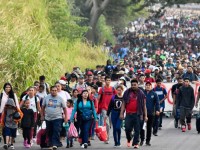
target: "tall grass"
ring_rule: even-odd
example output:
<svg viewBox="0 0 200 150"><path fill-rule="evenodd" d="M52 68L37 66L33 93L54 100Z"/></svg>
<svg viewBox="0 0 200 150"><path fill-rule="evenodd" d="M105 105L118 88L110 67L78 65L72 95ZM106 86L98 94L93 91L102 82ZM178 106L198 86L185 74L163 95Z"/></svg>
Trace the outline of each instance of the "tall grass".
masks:
<svg viewBox="0 0 200 150"><path fill-rule="evenodd" d="M93 48L77 39L72 42L69 37L61 40L57 39L51 32L52 25L49 17L48 16L48 8L47 1L39 0L0 0L0 70L0 84L2 87L4 82L11 82L19 94L29 86L32 85L34 81L38 79L39 76L44 74L46 76L49 83L53 83L63 74L67 71L71 71L74 66L80 66L81 70L87 67L93 68L98 64L104 64L107 58L101 52L101 48L99 47Z"/></svg>

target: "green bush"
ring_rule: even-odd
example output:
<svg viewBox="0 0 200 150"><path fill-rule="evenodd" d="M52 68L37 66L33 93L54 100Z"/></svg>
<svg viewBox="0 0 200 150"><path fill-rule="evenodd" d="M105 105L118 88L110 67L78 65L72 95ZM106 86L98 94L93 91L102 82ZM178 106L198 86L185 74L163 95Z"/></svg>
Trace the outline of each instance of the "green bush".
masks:
<svg viewBox="0 0 200 150"><path fill-rule="evenodd" d="M88 44L81 42L81 37L85 29L75 24L76 17L74 22L59 26L63 22L62 18L56 26L49 15L53 16L56 11L62 10L66 6L60 7L66 0L59 0L60 3L57 8L51 9L54 1L44 0L15 0L17 1L9 0L1 0L0 7L0 47L0 84L2 85L6 82L11 82L19 94L34 82L39 76L44 74L47 77L47 81L52 84L63 74L67 71L71 71L73 66L80 66L82 70L87 67L94 68L98 62L98 64L104 64L106 60L105 55L101 53L101 48L97 47L93 48ZM62 28L68 28L64 30L65 34L61 34L60 32ZM71 20L70 12L66 12ZM77 34L81 29L83 32ZM53 13L49 12L53 9ZM67 8L66 11L71 11ZM56 27L60 28L57 31Z"/></svg>

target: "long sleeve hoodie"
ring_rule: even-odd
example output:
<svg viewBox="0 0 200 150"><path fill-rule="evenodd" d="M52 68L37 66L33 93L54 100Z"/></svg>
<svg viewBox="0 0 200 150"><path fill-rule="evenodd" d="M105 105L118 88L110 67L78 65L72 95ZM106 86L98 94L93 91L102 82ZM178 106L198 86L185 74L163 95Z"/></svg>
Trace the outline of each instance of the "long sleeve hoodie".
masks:
<svg viewBox="0 0 200 150"><path fill-rule="evenodd" d="M182 86L180 89L178 94L177 97L178 106L190 109L193 109L195 102L194 90L191 86L185 87L187 86Z"/></svg>

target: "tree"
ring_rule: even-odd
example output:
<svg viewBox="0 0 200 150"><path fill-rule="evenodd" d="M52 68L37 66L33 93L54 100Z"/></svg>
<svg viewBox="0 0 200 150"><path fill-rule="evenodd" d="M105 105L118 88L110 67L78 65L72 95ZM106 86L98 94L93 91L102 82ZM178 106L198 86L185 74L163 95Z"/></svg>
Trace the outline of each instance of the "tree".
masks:
<svg viewBox="0 0 200 150"><path fill-rule="evenodd" d="M175 4L180 5L178 4L195 3L200 3L200 1L198 0L74 0L75 2L75 6L79 8L80 12L80 16L86 18L86 20L81 24L86 25L90 26L86 35L87 39L91 42L94 43L98 42L96 40L96 26L99 19L102 14L105 13L107 18L112 18L109 16L115 16L116 18L121 16L125 16L127 12L127 9L129 9L129 13L132 13L143 10L146 7L151 6L155 4L160 3L162 7L160 8L163 9L166 7L169 7ZM137 4L136 8L131 6L136 6Z"/></svg>

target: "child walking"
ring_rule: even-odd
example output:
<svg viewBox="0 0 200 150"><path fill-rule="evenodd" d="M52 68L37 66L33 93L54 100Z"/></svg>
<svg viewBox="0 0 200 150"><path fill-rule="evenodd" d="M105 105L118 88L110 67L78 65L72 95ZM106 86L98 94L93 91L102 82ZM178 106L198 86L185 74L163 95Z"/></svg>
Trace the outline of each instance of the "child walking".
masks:
<svg viewBox="0 0 200 150"><path fill-rule="evenodd" d="M123 86L119 85L116 89L117 91L117 95L113 96L108 108L107 115L109 117L111 111L111 119L113 127L114 146L115 147L121 147L121 141L120 143L121 137L121 122L122 122L120 118L120 112L123 101L123 94L122 94L124 89Z"/></svg>
<svg viewBox="0 0 200 150"><path fill-rule="evenodd" d="M70 118L72 113L73 107L73 100L69 99L67 101L67 109L66 107L67 111L68 123L70 126ZM68 138L68 131L66 131L66 141L67 145L66 148L73 147L73 139L72 138Z"/></svg>
<svg viewBox="0 0 200 150"><path fill-rule="evenodd" d="M23 114L20 109L17 108L15 103L13 99L11 98L10 97L7 101L7 102L2 113L1 124L3 127L3 136L5 139L4 149L8 149L10 146L10 149L14 149L14 145L13 144L16 137L17 127L18 127L18 123L21 119L23 116Z"/></svg>
<svg viewBox="0 0 200 150"><path fill-rule="evenodd" d="M30 138L31 140L30 134L31 136L31 131L34 126L34 113L32 109L30 109L30 100L26 99L28 100L25 100L24 104L24 108L22 108L22 111L24 115L21 122L21 127L23 131L24 145L26 148L30 148L31 147Z"/></svg>

